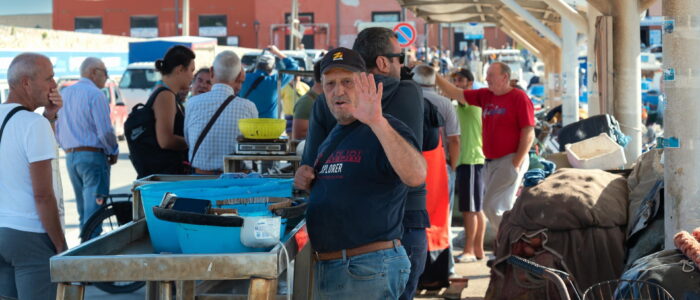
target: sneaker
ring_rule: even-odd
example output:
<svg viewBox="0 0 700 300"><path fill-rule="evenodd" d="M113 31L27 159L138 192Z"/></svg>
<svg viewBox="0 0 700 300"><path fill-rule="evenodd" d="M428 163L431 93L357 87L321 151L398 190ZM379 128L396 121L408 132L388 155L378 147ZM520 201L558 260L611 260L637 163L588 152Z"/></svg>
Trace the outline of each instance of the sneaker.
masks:
<svg viewBox="0 0 700 300"><path fill-rule="evenodd" d="M469 255L461 254L456 257L459 263L467 263L476 262L477 260L477 258L473 255Z"/></svg>

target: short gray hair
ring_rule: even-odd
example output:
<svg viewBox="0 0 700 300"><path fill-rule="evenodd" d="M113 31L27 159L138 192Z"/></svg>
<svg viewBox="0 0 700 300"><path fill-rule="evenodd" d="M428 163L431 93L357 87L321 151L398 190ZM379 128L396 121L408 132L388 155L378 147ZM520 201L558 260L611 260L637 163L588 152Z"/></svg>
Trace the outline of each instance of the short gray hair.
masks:
<svg viewBox="0 0 700 300"><path fill-rule="evenodd" d="M413 71L413 80L417 83L421 85L433 86L435 83L436 72L434 68L426 64L421 64L413 68L412 73Z"/></svg>
<svg viewBox="0 0 700 300"><path fill-rule="evenodd" d="M21 82L22 78L27 77L34 78L39 71L37 61L42 58L49 60L46 56L36 53L25 52L18 55L11 62L7 72L7 77L8 83L11 87Z"/></svg>
<svg viewBox="0 0 700 300"><path fill-rule="evenodd" d="M241 71L241 63L240 59L236 53L227 50L220 53L215 57L212 67L214 70L214 80L221 82L233 82L240 73Z"/></svg>
<svg viewBox="0 0 700 300"><path fill-rule="evenodd" d="M82 77L86 77L89 76L93 69L98 68L104 63L99 58L93 57L86 57L80 66L80 73Z"/></svg>
<svg viewBox="0 0 700 300"><path fill-rule="evenodd" d="M501 74L507 74L508 79L512 78L511 77L511 70L509 66L506 63L502 62L498 61L500 62L495 62L492 64L496 64L500 66Z"/></svg>

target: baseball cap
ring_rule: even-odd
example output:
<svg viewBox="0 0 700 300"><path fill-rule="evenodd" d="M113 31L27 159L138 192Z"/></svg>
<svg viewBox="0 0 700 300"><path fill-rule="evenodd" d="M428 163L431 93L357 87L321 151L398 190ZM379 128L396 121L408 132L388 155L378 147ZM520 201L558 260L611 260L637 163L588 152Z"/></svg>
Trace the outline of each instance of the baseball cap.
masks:
<svg viewBox="0 0 700 300"><path fill-rule="evenodd" d="M456 71L453 75L453 76L458 75L463 76L461 77L467 78L468 81L474 81L474 76L470 70L469 69L461 68L460 69Z"/></svg>
<svg viewBox="0 0 700 300"><path fill-rule="evenodd" d="M366 66L364 60L358 52L344 47L340 47L332 50L325 54L320 64L321 74L332 68L342 68L352 72L366 72Z"/></svg>
<svg viewBox="0 0 700 300"><path fill-rule="evenodd" d="M269 66L274 66L275 62L275 58L271 55L266 54L262 55L258 58L258 64L266 64Z"/></svg>

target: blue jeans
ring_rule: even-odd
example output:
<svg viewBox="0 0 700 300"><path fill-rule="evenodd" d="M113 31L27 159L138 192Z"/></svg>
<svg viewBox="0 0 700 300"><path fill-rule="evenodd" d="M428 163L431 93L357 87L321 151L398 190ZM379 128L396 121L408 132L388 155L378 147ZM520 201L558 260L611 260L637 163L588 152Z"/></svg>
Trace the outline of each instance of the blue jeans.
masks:
<svg viewBox="0 0 700 300"><path fill-rule="evenodd" d="M420 277L425 269L428 250L426 233L424 228L408 228L404 227L404 232L401 241L407 252L411 265L411 270L409 278L406 284L406 288L399 299L406 300L413 299L419 282Z"/></svg>
<svg viewBox="0 0 700 300"><path fill-rule="evenodd" d="M411 268L406 252L401 245L390 249L381 250L351 257L325 261L318 261L315 268L313 298L338 300L349 299L374 300L397 299L405 288Z"/></svg>
<svg viewBox="0 0 700 300"><path fill-rule="evenodd" d="M79 151L66 154L66 162L69 176L75 193L77 208L79 216L81 232L88 218L100 207L96 202L96 194L109 194L110 168L106 155L102 153L86 151Z"/></svg>

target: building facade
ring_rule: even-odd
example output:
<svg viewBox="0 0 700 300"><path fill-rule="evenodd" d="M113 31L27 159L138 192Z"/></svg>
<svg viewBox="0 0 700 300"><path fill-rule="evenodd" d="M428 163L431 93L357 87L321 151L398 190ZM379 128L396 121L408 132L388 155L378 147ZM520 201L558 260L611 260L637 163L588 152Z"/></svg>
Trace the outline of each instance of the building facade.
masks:
<svg viewBox="0 0 700 300"><path fill-rule="evenodd" d="M54 29L136 37L157 37L182 35L182 0L156 0L150 1L120 0L87 1L53 0L53 25ZM188 35L197 36L217 37L220 45L228 45L252 48L263 48L272 43L285 50L289 45L289 23L292 1L266 0L190 0L189 19L190 26ZM370 22L383 22L387 27L402 20L402 10L396 1L345 0L329 1L325 0L299 0L299 19L304 32L302 41L306 49L317 48L326 49L339 46L351 47L358 31ZM410 11L406 10L405 20L413 25L417 32L415 43L418 47L423 46L427 37L430 46L438 46L438 24L425 25L424 21L414 16ZM484 30L490 46L499 48L510 41L501 31L495 28ZM443 28L442 45L444 49L455 50L455 39L460 37L451 28Z"/></svg>

